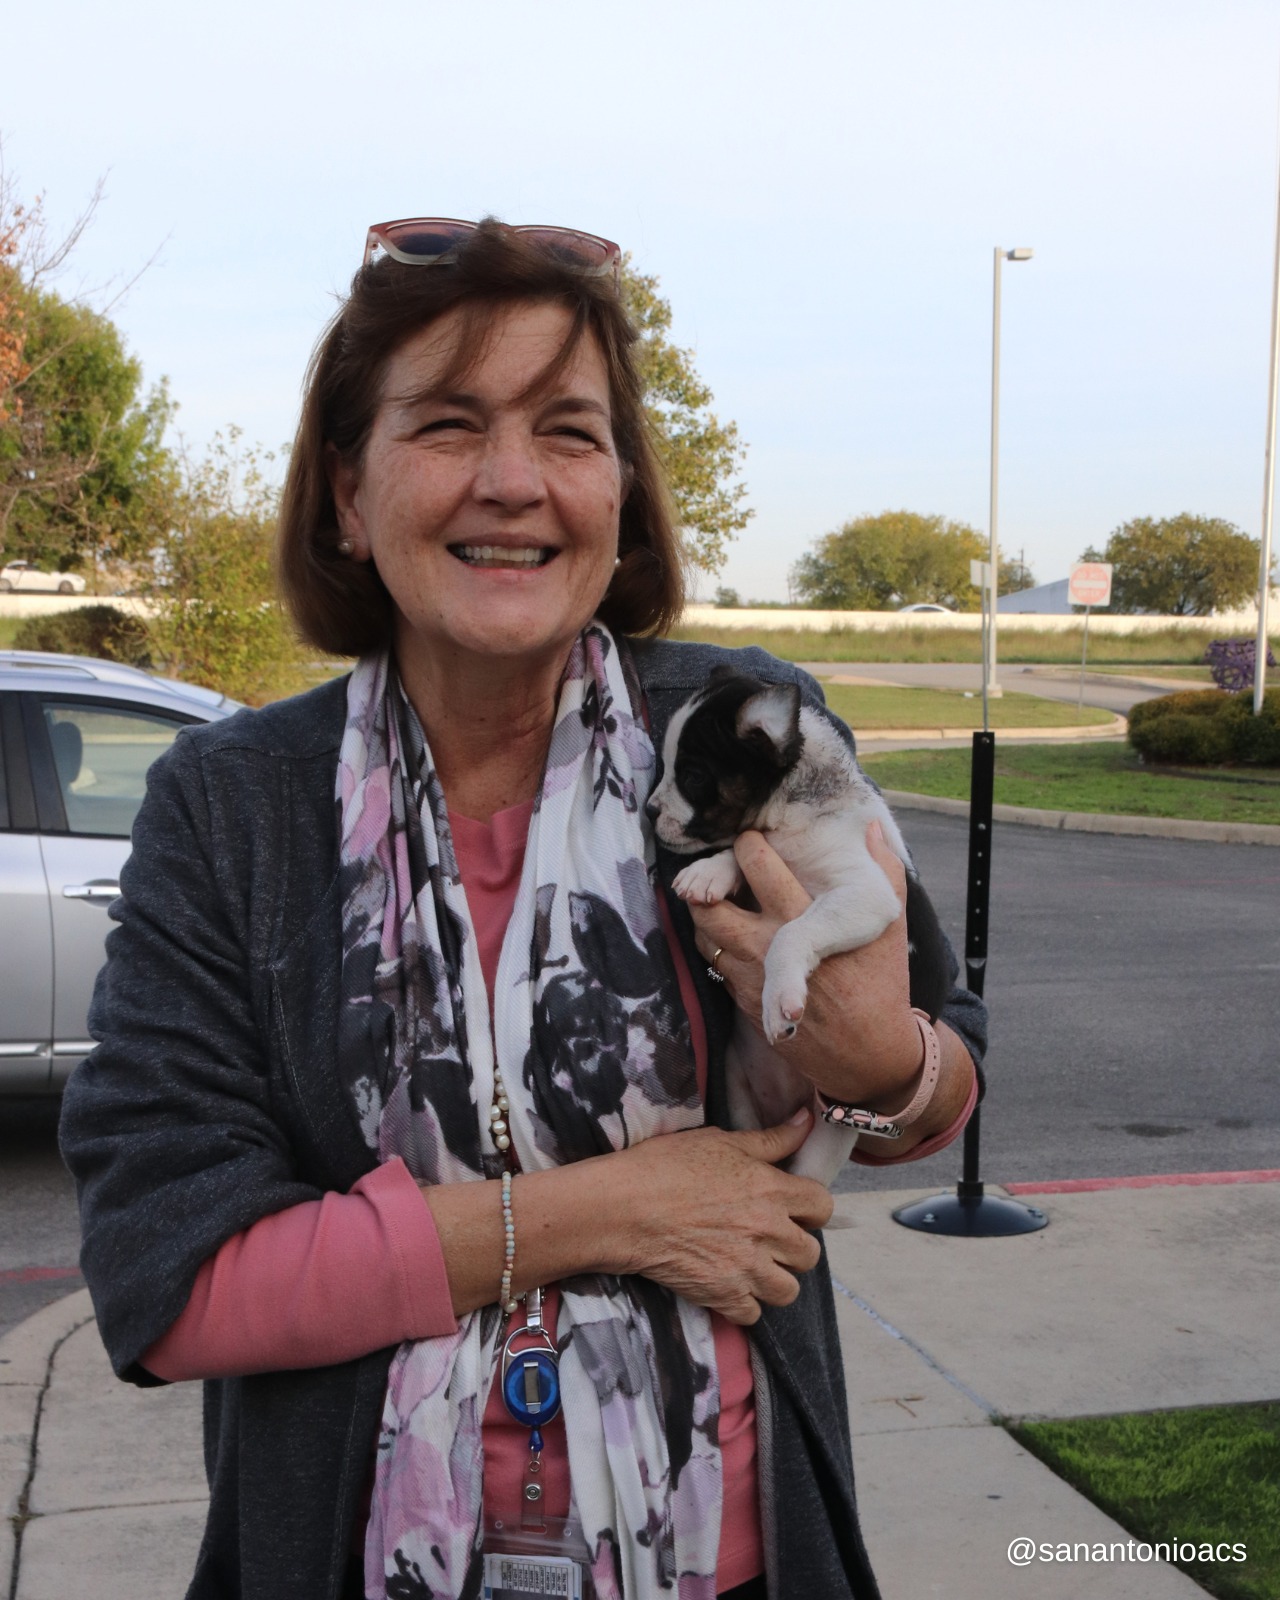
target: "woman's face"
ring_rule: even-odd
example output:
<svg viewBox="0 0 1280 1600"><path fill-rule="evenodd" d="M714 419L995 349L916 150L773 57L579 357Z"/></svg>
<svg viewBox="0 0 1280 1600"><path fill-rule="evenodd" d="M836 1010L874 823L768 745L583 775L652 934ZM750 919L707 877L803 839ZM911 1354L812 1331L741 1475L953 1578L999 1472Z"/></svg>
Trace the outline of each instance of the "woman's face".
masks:
<svg viewBox="0 0 1280 1600"><path fill-rule="evenodd" d="M607 371L594 337L584 335L572 357L548 386L524 394L560 351L571 323L570 312L559 305L515 302L497 313L489 349L453 392L439 393L436 378L445 372L457 338L457 313L449 313L403 345L388 362L380 405L359 468L330 463L342 534L353 542L353 559L373 560L395 604L398 653L461 669L477 656L556 666L599 605L615 566L623 477L613 441Z"/></svg>

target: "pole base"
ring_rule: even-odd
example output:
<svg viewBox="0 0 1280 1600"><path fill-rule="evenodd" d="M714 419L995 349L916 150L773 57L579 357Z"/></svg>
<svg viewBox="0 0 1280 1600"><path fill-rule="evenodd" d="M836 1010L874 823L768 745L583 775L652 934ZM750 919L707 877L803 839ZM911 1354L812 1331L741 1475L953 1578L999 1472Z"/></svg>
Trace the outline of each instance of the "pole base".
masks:
<svg viewBox="0 0 1280 1600"><path fill-rule="evenodd" d="M1042 1230L1048 1223L1048 1216L1041 1210L1010 1198L988 1194L966 1195L948 1193L906 1204L892 1213L894 1220L904 1226L922 1232L948 1236L985 1237L1012 1236Z"/></svg>

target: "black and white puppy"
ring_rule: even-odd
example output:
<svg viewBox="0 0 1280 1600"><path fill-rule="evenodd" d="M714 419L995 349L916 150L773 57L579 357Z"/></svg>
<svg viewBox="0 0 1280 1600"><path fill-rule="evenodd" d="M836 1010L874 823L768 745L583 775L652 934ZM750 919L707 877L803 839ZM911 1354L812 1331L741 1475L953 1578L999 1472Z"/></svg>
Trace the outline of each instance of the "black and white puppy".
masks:
<svg viewBox="0 0 1280 1600"><path fill-rule="evenodd" d="M813 899L803 914L778 929L765 956L762 1007L763 1039L739 1012L727 1061L729 1110L735 1128L772 1126L813 1101L813 1084L770 1047L795 1035L805 1007L808 976L828 956L873 942L898 918L901 909L891 881L866 848L866 829L872 821L880 822L886 842L906 866L911 1002L935 1019L951 986L942 932L890 809L857 764L844 739L820 713L802 704L797 685L766 683L722 666L671 719L663 746L663 775L646 806L660 844L681 855L707 852L676 875L673 887L687 901L715 905L743 887L731 843L745 829L760 830ZM792 1171L830 1183L846 1162L857 1134L819 1120L790 1165Z"/></svg>

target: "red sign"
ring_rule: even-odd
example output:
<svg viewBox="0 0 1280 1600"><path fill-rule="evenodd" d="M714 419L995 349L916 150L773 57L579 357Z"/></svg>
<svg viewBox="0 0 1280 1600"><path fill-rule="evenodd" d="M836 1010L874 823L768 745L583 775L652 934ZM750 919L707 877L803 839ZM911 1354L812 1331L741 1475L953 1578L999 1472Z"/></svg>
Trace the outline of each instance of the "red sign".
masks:
<svg viewBox="0 0 1280 1600"><path fill-rule="evenodd" d="M1096 607L1110 605L1112 581L1112 563L1077 563L1072 567L1069 578L1069 598L1072 604Z"/></svg>

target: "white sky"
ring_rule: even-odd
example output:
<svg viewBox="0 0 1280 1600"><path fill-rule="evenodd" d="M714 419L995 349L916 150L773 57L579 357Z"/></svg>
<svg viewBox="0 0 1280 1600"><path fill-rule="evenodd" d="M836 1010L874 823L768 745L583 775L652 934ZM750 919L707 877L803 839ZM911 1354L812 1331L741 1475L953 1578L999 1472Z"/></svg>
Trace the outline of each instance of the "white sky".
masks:
<svg viewBox="0 0 1280 1600"><path fill-rule="evenodd" d="M821 534L851 516L897 506L987 525L992 247L1032 245L1036 260L1004 269L1001 540L1046 582L1127 517L1193 510L1259 532L1277 171L1280 11L1273 0L796 0L651 0L642 6L370 0L363 6L221 0L216 7L64 0L52 8L10 7L3 28L7 71L0 115L8 165L58 220L70 218L104 171L109 193L77 264L88 282L128 273L163 248L116 317L151 379L169 375L186 435L199 445L226 422L270 446L292 434L301 374L316 335L360 257L367 223L392 216L438 214L575 225L620 240L673 303L675 331L750 447L745 474L756 513L720 578L754 598L785 598L787 567Z"/></svg>

